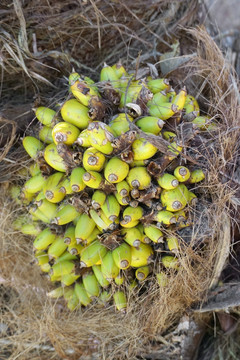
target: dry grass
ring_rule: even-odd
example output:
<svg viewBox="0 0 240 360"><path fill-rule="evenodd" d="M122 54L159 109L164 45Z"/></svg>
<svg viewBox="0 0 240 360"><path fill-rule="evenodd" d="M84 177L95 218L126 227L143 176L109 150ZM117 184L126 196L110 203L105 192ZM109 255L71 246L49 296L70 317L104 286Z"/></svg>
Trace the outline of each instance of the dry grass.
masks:
<svg viewBox="0 0 240 360"><path fill-rule="evenodd" d="M0 324L6 324L6 331L0 329L3 333L0 340L1 358L16 359L90 359L92 354L97 359L136 359L151 348L152 342L158 342L168 348L163 336L173 330L180 318L195 302L204 300L211 284L215 283L223 267L230 243L229 208L235 195L234 174L238 154L239 126L239 101L236 81L233 71L225 61L219 49L204 30L200 28L187 33L198 41L197 54L186 68L177 71L191 93L197 95L201 106L219 123L219 132L199 136L196 143L192 143L190 151L193 159L208 170L208 177L204 187L197 188L196 192L202 200L203 207L195 216L201 219L194 228L191 243L179 255L181 267L177 274L171 272L168 286L160 288L150 278L148 290L142 295L133 294L129 301L128 313L124 316L115 312L113 307L107 308L95 306L69 313L61 302L52 302L45 295L51 286L39 272L36 266L32 265L32 240L11 229L11 224L17 212L2 186L0 199L1 213L0 239L1 243L0 263L2 288L0 301L2 305L0 316ZM4 74L8 73L11 79L19 73L26 81L28 77L37 80L34 72L39 75L44 67L56 63L69 71L74 64L85 72L93 68L98 72L104 58L111 63L120 56L126 58L130 38L133 51L130 60L137 56L140 42L144 53L148 53L151 46L147 42L145 34L157 33L156 44L162 35L164 28L158 26L159 19L154 17L146 30L146 18L136 21L135 37L129 30L130 22L125 24L124 17L125 11L134 10L126 7L123 2L82 2L78 5L68 2L69 10L64 12L66 26L64 30L60 22L63 5L58 2L51 4L52 17L46 15L50 3L42 4L33 13L30 1L23 10L15 0L15 9L6 9L6 15L12 19L12 30L21 25L20 38L23 45L19 53L19 43L12 35L9 39L10 29L5 30L2 38L8 46L3 49L3 61ZM34 43L26 42L29 26L33 26L33 32L42 42L42 49L30 50ZM54 47L58 43L60 53L44 52L44 41L49 42L50 36ZM115 38L117 33L119 37L119 44L113 54L104 51ZM77 46L79 50L79 63L72 61L71 53ZM151 9L154 14L166 5L166 1L160 1ZM80 14L75 12L75 6L85 6L85 18ZM64 57L60 49L68 43L69 50ZM49 80L56 76L55 70L50 70ZM23 57L16 67L16 54ZM10 79L8 86L11 91L14 85ZM201 226L206 219L211 226ZM110 19L110 14L114 14L118 20ZM96 50L91 49L93 44L98 43ZM22 71L24 63L27 67L24 75ZM48 34L43 32L49 24ZM2 91L8 97L7 88ZM81 65L82 60L89 68ZM91 29L91 36L85 34ZM18 22L15 14L18 9ZM149 9L146 16L151 15Z"/></svg>

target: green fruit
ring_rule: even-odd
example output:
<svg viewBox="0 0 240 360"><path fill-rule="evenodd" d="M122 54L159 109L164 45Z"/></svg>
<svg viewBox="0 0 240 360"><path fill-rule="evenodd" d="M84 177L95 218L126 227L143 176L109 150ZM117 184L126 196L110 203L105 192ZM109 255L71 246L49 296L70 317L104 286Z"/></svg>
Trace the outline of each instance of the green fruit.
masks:
<svg viewBox="0 0 240 360"><path fill-rule="evenodd" d="M147 82L147 85L150 91L155 94L165 89L169 88L169 83L168 79L161 78L163 79L152 79Z"/></svg>
<svg viewBox="0 0 240 360"><path fill-rule="evenodd" d="M66 164L61 156L58 154L57 147L54 143L52 143L47 146L44 151L44 158L47 163L54 169L61 172L65 172L67 171L67 167Z"/></svg>
<svg viewBox="0 0 240 360"><path fill-rule="evenodd" d="M72 171L70 177L70 182L71 188L73 192L80 192L85 189L86 185L83 180L83 176L85 173L85 169L82 167L75 167Z"/></svg>
<svg viewBox="0 0 240 360"><path fill-rule="evenodd" d="M146 265L146 266L139 267L135 272L135 274L136 278L140 281L144 281L146 279L150 272L150 270L149 266Z"/></svg>
<svg viewBox="0 0 240 360"><path fill-rule="evenodd" d="M92 271L90 271L88 272L83 274L82 279L84 287L89 297L98 297L100 293L100 287L98 282L97 279Z"/></svg>
<svg viewBox="0 0 240 360"><path fill-rule="evenodd" d="M90 304L92 300L91 299L89 295L87 293L85 289L83 284L81 283L76 283L74 289L75 292L80 302L83 306L86 306Z"/></svg>
<svg viewBox="0 0 240 360"><path fill-rule="evenodd" d="M53 143L52 130L52 128L48 126L44 126L40 129L39 134L39 136L40 140L47 144Z"/></svg>
<svg viewBox="0 0 240 360"><path fill-rule="evenodd" d="M114 136L110 127L104 123L99 121L95 121L88 125L89 137L89 139L92 146L104 154L109 155L112 153L113 149L111 142L113 141L114 137Z"/></svg>
<svg viewBox="0 0 240 360"><path fill-rule="evenodd" d="M105 255L107 252L107 250L105 246L101 244L102 243L98 240L95 240L83 250L81 254L80 263L82 267L89 267L96 264L101 260L102 260Z"/></svg>
<svg viewBox="0 0 240 360"><path fill-rule="evenodd" d="M115 264L112 252L110 251L108 251L106 255L103 257L101 267L101 271L104 277L109 281L110 281L118 276L120 270L118 266Z"/></svg>
<svg viewBox="0 0 240 360"><path fill-rule="evenodd" d="M76 225L75 231L75 235L77 243L79 243L85 241L91 234L94 229L96 224L95 223L87 214L83 213L84 214L81 214L79 219Z"/></svg>
<svg viewBox="0 0 240 360"><path fill-rule="evenodd" d="M53 258L57 258L62 255L67 248L67 244L65 244L64 239L65 238L61 236L57 236L56 238L51 244L48 249L48 254L50 259Z"/></svg>
<svg viewBox="0 0 240 360"><path fill-rule="evenodd" d="M147 116L140 119L136 122L136 125L143 131L147 133L149 133L157 135L159 134L164 124L164 122L160 119L157 117L156 117Z"/></svg>
<svg viewBox="0 0 240 360"><path fill-rule="evenodd" d="M166 190L170 190L176 188L179 184L179 183L178 179L174 176L170 174L166 173L163 174L163 175L157 178L157 181L160 186L161 187Z"/></svg>
<svg viewBox="0 0 240 360"><path fill-rule="evenodd" d="M127 301L126 296L123 291L116 291L113 295L114 302L115 306L118 311L125 312L127 307Z"/></svg>
<svg viewBox="0 0 240 360"><path fill-rule="evenodd" d="M80 129L82 130L87 128L89 124L90 120L90 118L88 114L89 109L85 106L75 99L71 99L67 101L66 101L61 109L61 115L64 121L65 121L76 126ZM82 132L80 135L81 136Z"/></svg>
<svg viewBox="0 0 240 360"><path fill-rule="evenodd" d="M22 142L25 150L32 159L36 158L39 152L40 151L44 149L44 144L39 140L34 137L30 136L26 136L23 140Z"/></svg>
<svg viewBox="0 0 240 360"><path fill-rule="evenodd" d="M73 205L67 204L66 204L56 213L55 217L52 221L52 223L54 223L58 225L64 225L71 222L72 221L79 215L79 213L75 208Z"/></svg>
<svg viewBox="0 0 240 360"><path fill-rule="evenodd" d="M56 235L51 232L49 228L46 228L37 236L33 243L34 248L38 250L43 250L45 249L51 244L55 241L56 237Z"/></svg>
<svg viewBox="0 0 240 360"><path fill-rule="evenodd" d="M162 205L167 208L166 209L167 211L171 211L173 212L181 210L185 207L188 201L188 190L185 185L181 184L176 188L171 190L163 190L161 194L161 199Z"/></svg>
<svg viewBox="0 0 240 360"><path fill-rule="evenodd" d="M119 269L124 269L122 270L128 269L131 263L131 248L127 243L123 242L123 243L112 251L112 255L115 263Z"/></svg>
<svg viewBox="0 0 240 360"><path fill-rule="evenodd" d="M42 124L47 126L52 127L54 126L54 118L56 114L57 113L53 110L49 108L40 106L36 109L35 114L37 118Z"/></svg>
<svg viewBox="0 0 240 360"><path fill-rule="evenodd" d="M103 180L103 178L101 174L95 171L88 171L83 174L82 179L85 185L86 185L91 188L98 189L100 186Z"/></svg>

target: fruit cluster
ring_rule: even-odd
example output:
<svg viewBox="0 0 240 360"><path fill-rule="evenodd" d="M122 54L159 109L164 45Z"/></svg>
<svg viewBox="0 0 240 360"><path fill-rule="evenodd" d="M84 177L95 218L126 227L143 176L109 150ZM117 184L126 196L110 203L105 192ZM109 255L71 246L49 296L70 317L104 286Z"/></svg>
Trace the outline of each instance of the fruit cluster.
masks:
<svg viewBox="0 0 240 360"><path fill-rule="evenodd" d="M152 273L156 276L159 284L163 286L167 280L166 269L171 268L177 270L179 266L177 252L181 244L175 230L191 225L188 215L196 200L196 195L190 190L191 185L204 179L204 172L200 169L183 166L179 159L184 147L173 129L185 121L190 122L195 129L210 131L216 127L209 117L201 116L196 98L187 94L185 87L176 93L170 85L168 79L155 79L148 77L138 80L133 75L129 75L120 63L111 67L105 65L101 71L99 83L95 83L89 78L73 72L69 78L69 97L57 111L41 106L35 109L36 116L42 125L38 137L26 136L23 140L23 147L34 161L29 168L30 177L22 187L12 186L11 193L18 203L23 204L28 211L14 221L14 226L25 234L36 236L33 244L36 261L52 282L57 282L57 287L47 295L58 298L62 296L66 299L68 308L72 310L81 305L86 306L95 299L104 303L114 301L116 308L123 311L127 305L127 296L129 291L140 284Z"/></svg>

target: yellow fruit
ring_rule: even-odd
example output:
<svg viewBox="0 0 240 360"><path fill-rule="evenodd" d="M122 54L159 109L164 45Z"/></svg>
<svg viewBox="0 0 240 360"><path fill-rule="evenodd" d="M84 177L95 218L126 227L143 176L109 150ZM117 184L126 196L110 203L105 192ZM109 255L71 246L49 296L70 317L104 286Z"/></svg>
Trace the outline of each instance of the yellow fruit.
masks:
<svg viewBox="0 0 240 360"><path fill-rule="evenodd" d="M191 174L190 173L189 169L184 166L179 166L175 168L174 173L175 177L177 178L179 182L183 182L187 181L190 177Z"/></svg>
<svg viewBox="0 0 240 360"><path fill-rule="evenodd" d="M148 173L146 168L144 167L136 167L131 169L130 169L127 177L126 180L130 186L132 188L136 188L140 190L143 190L149 187L151 183L151 177Z"/></svg>
<svg viewBox="0 0 240 360"><path fill-rule="evenodd" d="M149 266L146 265L146 266L139 267L135 272L135 274L136 278L140 281L144 281L146 279L150 272L150 270Z"/></svg>
<svg viewBox="0 0 240 360"><path fill-rule="evenodd" d="M40 106L36 109L35 114L37 118L42 124L47 126L52 127L54 126L54 118L56 114L57 113L53 110L49 108Z"/></svg>
<svg viewBox="0 0 240 360"><path fill-rule="evenodd" d="M140 243L139 248L131 247L131 266L134 267L139 267L148 265L152 260L153 252L153 251L152 247L148 244Z"/></svg>
<svg viewBox="0 0 240 360"><path fill-rule="evenodd" d="M102 153L93 147L88 147L90 148L86 149L83 155L83 166L87 171L91 170L96 171L100 171L103 169L106 157L105 159L105 157Z"/></svg>
<svg viewBox="0 0 240 360"><path fill-rule="evenodd" d="M80 129L82 130L87 128L89 124L90 120L90 118L88 114L89 109L85 106L75 99L71 99L67 101L66 101L61 109L61 115L64 121L65 121L76 126Z"/></svg>
<svg viewBox="0 0 240 360"><path fill-rule="evenodd" d="M44 158L47 163L54 169L61 172L66 172L67 168L66 164L61 156L58 154L57 147L54 143L51 143L45 148L44 153Z"/></svg>
<svg viewBox="0 0 240 360"><path fill-rule="evenodd" d="M59 143L63 143L67 145L72 145L77 139L80 133L80 130L75 126L69 123L65 122L60 122L56 124L52 130L52 134L53 140L56 145Z"/></svg>
<svg viewBox="0 0 240 360"><path fill-rule="evenodd" d="M178 179L174 176L165 172L163 175L157 178L157 181L160 186L161 187L166 190L170 190L176 188L179 184L179 183Z"/></svg>
<svg viewBox="0 0 240 360"><path fill-rule="evenodd" d="M158 150L155 146L150 143L150 142L143 138L141 138L134 140L134 142L132 143L133 159L136 160L145 160L150 158L155 155Z"/></svg>

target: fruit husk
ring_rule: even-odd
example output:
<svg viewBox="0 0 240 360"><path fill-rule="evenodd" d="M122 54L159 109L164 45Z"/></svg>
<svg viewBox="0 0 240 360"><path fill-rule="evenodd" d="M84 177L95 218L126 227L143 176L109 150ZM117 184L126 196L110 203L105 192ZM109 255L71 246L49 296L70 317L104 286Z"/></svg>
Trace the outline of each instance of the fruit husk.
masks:
<svg viewBox="0 0 240 360"><path fill-rule="evenodd" d="M207 111L220 114L227 122L221 122L221 134L214 135L215 146L218 151L214 151L211 158L204 156L197 161L209 168L209 175L204 189L198 188L203 198L202 209L211 226L205 235L205 246L201 255L187 247L180 251L180 268L177 274L169 272L169 284L161 290L152 279L151 291L138 297L136 290L128 300L128 310L126 316L114 312L113 308L100 308L90 305L90 308L72 313L67 312L63 301L51 302L45 294L52 289L51 285L42 275L37 267L31 264L33 257L31 240L17 232L17 241L12 241L16 234L11 227L12 219L15 215L15 205L10 201L6 191L7 181L1 187L1 225L0 230L1 252L0 258L1 276L1 293L0 297L3 310L0 316L0 322L8 327L3 343L3 351L10 354L9 359L20 356L25 359L33 359L33 352L41 353L41 359L49 359L49 352L53 352L56 359L67 358L71 359L96 353L111 359L124 359L125 354L132 359L140 354L150 354L153 350L153 344L163 351L169 349L162 339L168 332L168 338L175 339L171 335L183 313L195 303L207 297L208 288L216 282L225 263L223 253L218 250L224 248L228 255L230 240L230 216L225 205L231 203L236 206L232 183L227 185L222 182L224 174L233 173L233 164L226 171L221 158L234 158L239 130L228 131L236 127L239 116L237 108L237 96L233 87L224 98L225 93L236 80L229 76L229 70L219 49L203 29L191 30L191 34L199 42L198 53L194 59L188 76L203 85L202 94L198 100L202 106L205 96L209 101ZM199 238L199 230L206 230L206 224L199 228L196 224L192 229L188 238L191 244L197 248L201 245ZM19 165L18 154L13 152L10 157ZM177 73L179 77L184 75L181 70ZM203 145L200 152L208 151Z"/></svg>

